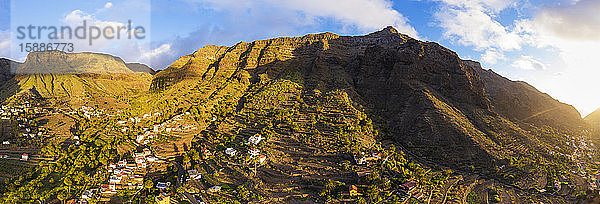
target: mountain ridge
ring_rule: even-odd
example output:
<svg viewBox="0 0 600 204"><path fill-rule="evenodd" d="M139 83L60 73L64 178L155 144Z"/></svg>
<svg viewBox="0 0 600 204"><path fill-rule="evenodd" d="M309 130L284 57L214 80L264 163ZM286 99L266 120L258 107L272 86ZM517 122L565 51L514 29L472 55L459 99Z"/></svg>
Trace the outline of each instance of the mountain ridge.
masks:
<svg viewBox="0 0 600 204"><path fill-rule="evenodd" d="M580 129L586 126L580 114L573 106L561 102L553 98L547 94L541 92L534 87L527 83L522 81L512 81L494 72L490 69L486 70L481 67L480 63L473 61L466 61L472 66L477 67L476 70L486 86L486 94L491 97L493 102L494 110L508 118L519 121L535 123L539 125L546 125L568 129Z"/></svg>
<svg viewBox="0 0 600 204"><path fill-rule="evenodd" d="M16 68L15 73L22 74L67 74L71 73L80 74L85 73L89 74L126 73L143 72L153 74L157 72L146 65L139 63L127 63L120 58L109 54L88 52L70 53L52 50L52 51L33 52L29 53L24 63Z"/></svg>
<svg viewBox="0 0 600 204"><path fill-rule="evenodd" d="M541 148L529 131L547 126L564 125L566 129L579 125L581 120L576 110L518 82L510 82L490 74L487 79L517 86L536 99L529 104L547 102L565 108L564 112L549 112L539 121L530 122L527 117L516 117L509 112L499 111L508 109L497 101L503 101L502 91L490 91L492 96L486 95L486 81L481 79L479 73L486 73L481 67L460 59L456 53L434 42L423 42L398 33L391 26L380 31L362 36L341 36L331 33L311 34L300 37L287 37L238 43L230 47L209 45L181 58L154 77L151 88L173 98L180 97L181 90L203 90L207 92L198 97L208 101L207 106L211 105L211 100L229 96L227 100L243 108L252 94L247 92L281 79L293 78L302 88L299 98L309 97L317 92L323 93L341 90L347 93L350 101L381 118L379 125L387 128L387 136L421 155L430 157L449 165L460 166L466 162L480 162L479 167L491 163L501 164L506 154L500 148L526 142L533 148ZM550 119L563 113L569 113L569 124ZM511 154L524 156L528 154L515 151ZM506 135L512 134L511 138L498 139ZM525 124L532 124L536 126L526 128ZM529 116L540 111L530 111Z"/></svg>
<svg viewBox="0 0 600 204"><path fill-rule="evenodd" d="M596 194L587 191L599 157L590 140L587 127L576 110L523 82L512 81L482 67L478 62L461 59L457 53L434 42L423 42L400 33L392 26L363 36L343 36L332 33L309 34L301 37L285 37L237 43L232 46L208 45L180 58L154 75L144 73L52 74L23 74L14 77L1 89L45 97L50 101L72 101L81 103L69 106L106 111L106 117L87 117L81 126L64 127L67 137L84 131L90 133L80 139L98 138L80 143L82 148L91 147L114 157L111 162L132 156L143 148L150 150L153 157L170 158L164 169L153 172L151 181L171 181L187 193L196 187L203 201L231 203L363 202L370 203L386 202L399 203L405 198L436 203L535 203L540 202L571 203ZM66 175L73 173L80 155L63 154L57 161ZM47 67L68 70L70 64L58 54ZM96 175L108 165L109 159L94 165L83 177ZM197 170L203 175L195 181L182 181L187 169ZM24 192L38 183L21 182L8 187ZM71 182L56 182L55 186L69 188L71 184L88 185L81 179ZM5 200L25 200L26 194L15 194L10 190ZM47 58L34 56L29 65L33 69ZM110 70L127 69L115 59L107 59L117 65ZM222 187L221 191L205 193L210 186ZM50 198L57 197L54 191L41 189ZM54 179L32 174L31 180ZM46 171L41 165L36 172Z"/></svg>

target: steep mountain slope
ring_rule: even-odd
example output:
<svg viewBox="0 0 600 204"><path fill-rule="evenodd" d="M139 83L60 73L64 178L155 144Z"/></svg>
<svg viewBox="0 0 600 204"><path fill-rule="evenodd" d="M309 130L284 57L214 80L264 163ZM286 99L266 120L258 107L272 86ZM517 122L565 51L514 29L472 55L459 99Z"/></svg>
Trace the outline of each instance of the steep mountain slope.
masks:
<svg viewBox="0 0 600 204"><path fill-rule="evenodd" d="M591 113L584 118L585 121L594 126L596 127L594 128L600 128L600 109L597 109L597 110Z"/></svg>
<svg viewBox="0 0 600 204"><path fill-rule="evenodd" d="M14 71L16 74L8 76L9 80L1 86L0 96L4 99L9 99L14 96L33 94L46 98L54 98L71 103L89 101L95 101L102 102L110 98L122 95L134 94L148 90L152 76L153 70L142 64L127 64L117 57L104 54L88 53L68 53L57 51L47 51L45 52L33 52L29 54L26 61Z"/></svg>
<svg viewBox="0 0 600 204"><path fill-rule="evenodd" d="M474 68L478 73L485 86L486 93L490 97L493 106L493 110L508 119L515 121L531 123L538 125L545 125L558 128L569 129L581 129L585 127L585 124L577 110L570 105L562 103L546 94L539 91L535 88L525 82L517 81L512 81L501 76L490 70L484 70L478 62L466 61L465 63Z"/></svg>
<svg viewBox="0 0 600 204"><path fill-rule="evenodd" d="M576 111L524 83L510 81L490 71L483 70L479 63L463 60L455 53L434 42L422 42L399 33L391 26L380 31L362 36L341 36L331 33L312 34L301 37L288 37L237 43L230 47L209 45L181 58L153 77L145 66L127 64L115 57L94 53L71 54L56 52L33 52L16 75L2 85L0 90L7 103L29 101L53 111L26 125L39 125L54 134L47 140L39 140L46 147L40 151L40 156L51 157L35 166L33 170L0 186L2 201L8 203L61 202L80 197L82 192L109 183L122 183L116 194L103 193L100 202L153 202L159 191L154 188L158 182L171 182L171 187L161 190L177 201L199 199L207 203L529 203L576 203L599 194L589 190L598 174L598 152L591 143L591 135ZM123 178L123 171L112 170L109 164L124 160L136 164L134 180L141 179L136 175L145 175L140 190L131 190L130 178ZM107 174L120 175L123 181L109 181ZM10 139L33 140L12 133Z"/></svg>
<svg viewBox="0 0 600 204"><path fill-rule="evenodd" d="M5 83L7 82L14 77L14 75L16 68L18 68L21 64L8 59L2 58L0 58L0 86Z"/></svg>
<svg viewBox="0 0 600 204"><path fill-rule="evenodd" d="M91 53L86 52L82 53L67 53L60 51L47 51L43 52L32 52L28 54L27 59L24 63L16 72L22 74L50 74L85 73L94 73L98 74L107 73L133 73L120 58L105 54Z"/></svg>
<svg viewBox="0 0 600 204"><path fill-rule="evenodd" d="M475 63L461 60L455 53L435 43L415 40L390 28L364 36L340 36L330 33L307 35L302 37L261 40L249 43L241 42L231 47L207 46L179 59L166 69L156 74L152 82L153 98L142 98L147 109L172 109L172 115L190 111L204 133L196 139L207 148L220 152L229 147L246 150L251 147L240 145L244 139L256 133L268 133L268 142L260 147L273 158L268 167L259 168L256 178L227 165L217 165L210 168L231 168L234 173L226 175L228 183L259 182L264 195L283 199L313 192L305 185L292 192L283 190L290 178L294 184L310 183L322 178L348 179L347 175L353 171L330 167L354 155L382 148L378 143L398 145L415 159L428 164L486 175L520 189L545 188L558 178L557 169L575 168L575 160L566 157L578 147L566 145L573 138L564 135L580 138L579 133L580 117L572 107L560 103L522 83L512 82L483 70ZM510 110L512 98L524 96L520 104L511 105L519 109ZM519 90L516 96L509 95L504 86ZM565 114L558 120L552 117ZM566 178L577 175L562 175Z"/></svg>

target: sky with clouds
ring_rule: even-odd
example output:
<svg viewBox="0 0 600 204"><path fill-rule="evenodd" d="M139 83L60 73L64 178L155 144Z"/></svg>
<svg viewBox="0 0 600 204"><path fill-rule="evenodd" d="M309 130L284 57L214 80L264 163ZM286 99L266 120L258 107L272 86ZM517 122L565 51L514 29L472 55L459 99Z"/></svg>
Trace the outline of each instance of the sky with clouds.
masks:
<svg viewBox="0 0 600 204"><path fill-rule="evenodd" d="M75 42L76 51L96 51L109 53L131 61L146 63L157 69L163 69L180 56L189 54L207 44L232 45L238 42L285 36L299 36L309 33L332 32L344 35L361 35L379 30L392 24L396 29L417 39L437 42L457 52L462 58L480 61L485 68L493 70L509 79L525 81L565 103L573 104L584 116L600 107L600 94L590 91L597 86L600 73L594 60L600 56L600 15L596 15L600 8L600 1L594 0L361 0L165 0L80 1L68 0L59 2L36 0L0 0L0 56L22 61L27 53L15 52L21 42L14 38L17 27L25 25L65 25L76 26L84 19L89 25L104 26L124 26L129 19L145 28L146 39L139 41L98 39L93 46L86 45L85 41ZM123 32L139 32L134 29Z"/></svg>

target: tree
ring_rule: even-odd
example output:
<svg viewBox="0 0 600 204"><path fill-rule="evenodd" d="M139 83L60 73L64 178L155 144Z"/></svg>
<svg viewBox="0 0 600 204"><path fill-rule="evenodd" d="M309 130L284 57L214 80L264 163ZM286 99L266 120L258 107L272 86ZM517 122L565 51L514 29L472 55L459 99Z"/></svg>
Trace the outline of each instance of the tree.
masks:
<svg viewBox="0 0 600 204"><path fill-rule="evenodd" d="M144 188L149 189L151 189L153 186L154 185L152 180L149 178L144 182Z"/></svg>
<svg viewBox="0 0 600 204"><path fill-rule="evenodd" d="M58 194L57 197L61 202L61 203L65 203L67 198L68 198L67 194L64 192L62 192Z"/></svg>
<svg viewBox="0 0 600 204"><path fill-rule="evenodd" d="M177 193L184 193L185 192L185 188L180 186L180 187L177 188Z"/></svg>

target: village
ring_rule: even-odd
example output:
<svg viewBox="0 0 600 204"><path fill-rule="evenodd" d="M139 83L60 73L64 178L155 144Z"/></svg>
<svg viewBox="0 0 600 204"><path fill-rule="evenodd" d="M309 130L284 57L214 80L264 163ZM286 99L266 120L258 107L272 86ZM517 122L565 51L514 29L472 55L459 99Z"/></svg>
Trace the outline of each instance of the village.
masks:
<svg viewBox="0 0 600 204"><path fill-rule="evenodd" d="M0 116L5 127L12 126L17 131L10 131L6 127L2 132L2 147L9 149L34 141L41 144L57 134L53 130L35 122L45 116L62 115L80 120L95 121L104 121L109 135L123 135L130 144L117 154L116 158L97 169L95 174L102 178L100 182L91 183L75 197L68 200L73 203L113 202L117 198L123 201L141 196L141 192L153 192L153 201L163 204L184 200L193 203L207 203L219 197L231 197L239 189L234 189L230 180L214 176L227 169L238 171L253 179L279 165L271 162L273 156L267 148L270 140L260 132L239 134L235 143L228 142L222 147L199 141L187 148L170 148L183 136L198 134L198 125L192 121L190 112L184 111L164 119L161 112L157 110L136 117L119 110L108 110L100 107L82 106L75 108L53 108L35 105L26 100L22 104L5 105L0 107ZM339 163L349 164L355 180L337 187L332 193L335 199L345 202L353 202L369 191L370 186L366 184L371 180L370 175L376 175L385 182L391 182L391 176L375 172L380 166L384 166L388 159L381 150L374 150L355 152ZM550 150L549 154L561 155L570 159L577 165L571 173L584 177L590 190L598 190L600 186L600 176L591 173L588 163L595 148L590 141L580 141L572 139L567 145L571 146L576 150L570 155ZM394 196L403 200L411 200L422 203L428 195L421 183L414 179L406 179L394 182L399 184L381 189L389 197ZM32 151L20 151L0 154L0 160L16 160L28 162L53 161L57 158L44 156ZM562 175L561 179L553 180L551 184L557 193L571 189L574 184L565 182L570 179ZM83 142L77 134L60 142L68 146L79 146ZM194 153L196 147L199 157L195 158ZM538 192L545 193L546 189L541 188ZM212 117L209 122L215 122L216 118ZM212 161L219 158L219 162ZM290 172L292 176L296 173Z"/></svg>
<svg viewBox="0 0 600 204"><path fill-rule="evenodd" d="M29 161L34 152L31 152L31 148L42 144L48 139L52 137L50 130L39 124L37 120L42 117L52 114L56 114L55 109L48 107L40 107L44 105L41 105L34 96L18 104L4 105L0 106L0 122L2 125L0 131L0 136L2 143L0 147L0 159L17 159L23 161ZM46 159L44 158L38 158L36 155L36 159Z"/></svg>

